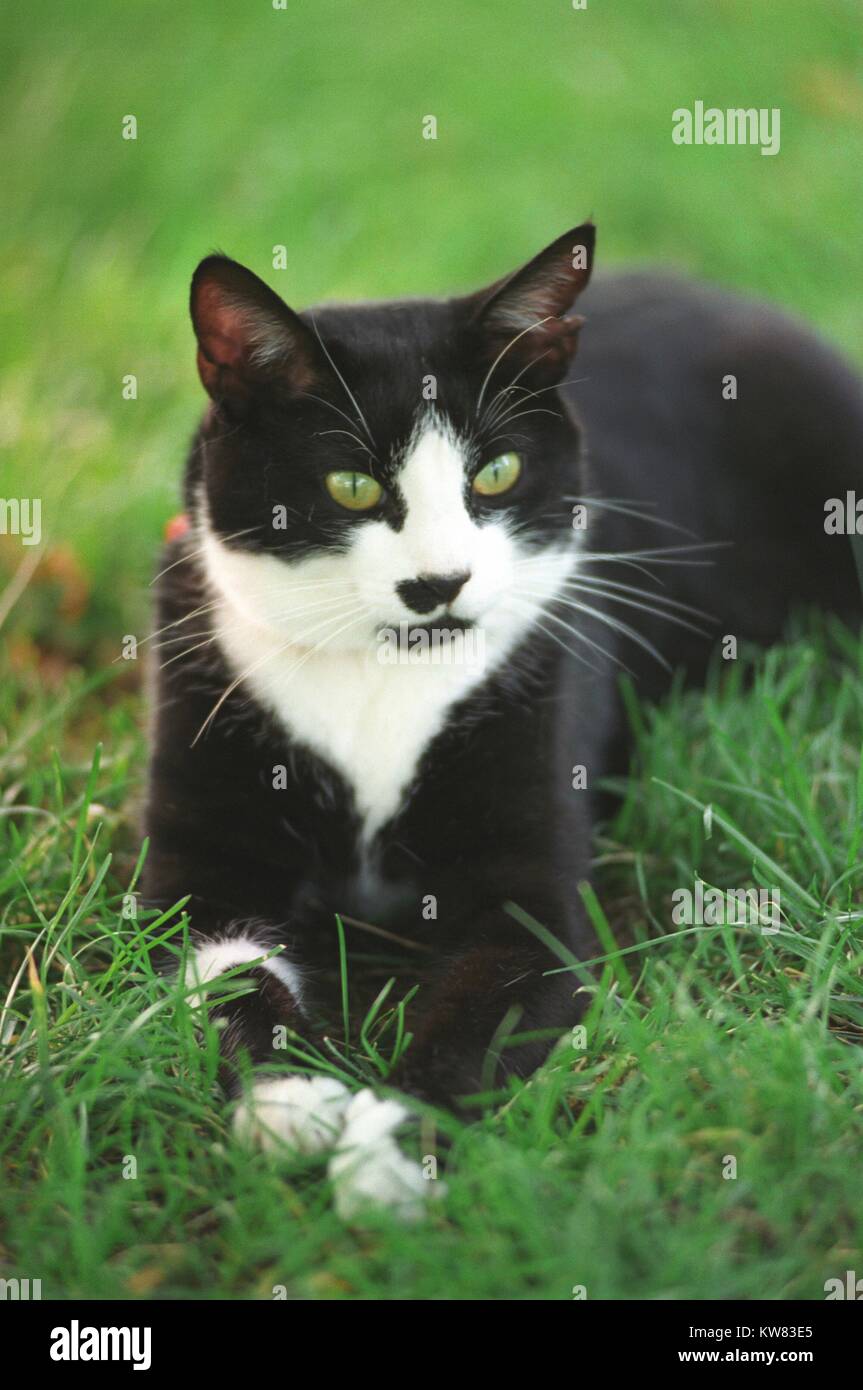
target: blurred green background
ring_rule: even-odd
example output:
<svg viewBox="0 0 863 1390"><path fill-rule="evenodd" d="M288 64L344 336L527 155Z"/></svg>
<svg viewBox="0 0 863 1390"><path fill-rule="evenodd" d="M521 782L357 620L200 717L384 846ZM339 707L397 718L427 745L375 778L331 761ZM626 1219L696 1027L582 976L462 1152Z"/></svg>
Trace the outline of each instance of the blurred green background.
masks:
<svg viewBox="0 0 863 1390"><path fill-rule="evenodd" d="M134 6L91 0L85 6L50 2L6 10L2 24L3 263L0 404L1 495L42 496L47 562L16 606L17 627L68 655L101 660L123 633L147 624L146 589L164 521L176 510L184 449L202 403L186 309L187 282L198 259L216 246L250 265L298 307L328 298L444 293L471 287L510 269L587 214L597 218L601 266L632 260L663 262L772 298L798 311L863 361L859 287L863 146L860 7L856 0L660 0L592 0L579 12L566 0L439 0L428 4L391 0L287 0L287 10L273 10L272 0L139 0ZM752 147L677 147L671 141L671 111L700 99L708 104L781 108L781 152L771 159ZM20 542L0 537L0 567L7 577L22 561ZM123 116L137 117L138 140L121 139ZM287 270L272 270L272 247L287 246ZM138 379L138 400L122 400L122 377ZM422 139L422 117L437 117L438 140Z"/></svg>

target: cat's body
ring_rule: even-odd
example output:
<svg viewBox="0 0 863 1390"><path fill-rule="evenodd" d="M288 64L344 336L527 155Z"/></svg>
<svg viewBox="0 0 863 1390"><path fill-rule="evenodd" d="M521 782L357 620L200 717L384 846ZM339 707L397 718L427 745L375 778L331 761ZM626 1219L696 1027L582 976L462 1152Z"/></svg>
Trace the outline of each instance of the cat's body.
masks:
<svg viewBox="0 0 863 1390"><path fill-rule="evenodd" d="M704 641L645 613L637 626L675 666L686 666L692 680L700 679L721 632L763 643L777 641L794 606L809 604L855 617L861 612L860 587L849 540L825 531L825 500L863 486L863 384L839 356L800 324L762 303L667 275L631 273L592 285L580 303L588 319L573 376L583 379L564 394L582 421L590 467L600 497L622 497L645 518L616 513L608 546L622 551L696 542L717 547L685 558L706 562L657 568L671 596L713 615ZM659 695L668 681L661 668L628 644L622 656L637 667L641 691Z"/></svg>
<svg viewBox="0 0 863 1390"><path fill-rule="evenodd" d="M594 787L626 754L615 684L616 659L635 671L646 693L660 694L670 667L685 664L697 680L720 635L776 639L792 602L809 600L857 615L859 596L848 540L824 535L824 501L860 477L863 410L858 382L832 354L788 322L757 306L662 278L624 277L587 293L584 349L570 367L578 324L564 315L589 275L592 228L578 228L512 278L471 299L325 309L297 318L248 273L218 257L202 264L192 288L201 375L214 400L193 447L185 486L191 533L169 549L159 587L160 663L148 814L147 896L164 907L189 893L200 980L284 947L250 973L259 989L228 1008L225 1053L273 1065L279 1024L315 1042L341 1007L335 914L345 917L357 1019L389 974L421 987L407 1018L415 1038L389 1084L445 1105L535 1067L553 1035L578 1019L571 975L546 973L560 962L504 905L515 902L582 959L592 947L577 885L588 876ZM266 1083L239 1111L244 1131L319 1147L314 1111L331 1106L334 1134L375 1156L358 1188L372 1196L417 1188L391 1141L396 1111L297 1079ZM384 661L381 629L453 627L460 628L462 660ZM380 496L360 513L351 501L370 475ZM506 1048L505 1033L544 1032L546 1038ZM737 377L737 400L722 399L727 376ZM324 489L336 477L345 505ZM483 635L482 660L466 639Z"/></svg>

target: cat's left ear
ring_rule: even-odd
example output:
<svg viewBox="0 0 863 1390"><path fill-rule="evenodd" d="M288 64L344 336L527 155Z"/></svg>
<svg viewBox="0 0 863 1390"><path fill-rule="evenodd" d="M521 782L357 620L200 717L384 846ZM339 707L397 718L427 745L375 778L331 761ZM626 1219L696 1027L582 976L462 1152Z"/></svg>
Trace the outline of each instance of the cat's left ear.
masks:
<svg viewBox="0 0 863 1390"><path fill-rule="evenodd" d="M311 330L285 302L250 270L225 256L213 255L199 263L191 284L190 310L198 345L198 369L204 387L215 401L243 409L260 389L278 383L295 395L309 389L320 373L320 354Z"/></svg>
<svg viewBox="0 0 863 1390"><path fill-rule="evenodd" d="M522 268L472 298L474 328L479 334L484 350L493 362L498 356L512 369L512 375L524 368L535 379L559 380L575 352L579 330L585 320L568 312L587 284L592 270L596 227L589 220L558 238Z"/></svg>

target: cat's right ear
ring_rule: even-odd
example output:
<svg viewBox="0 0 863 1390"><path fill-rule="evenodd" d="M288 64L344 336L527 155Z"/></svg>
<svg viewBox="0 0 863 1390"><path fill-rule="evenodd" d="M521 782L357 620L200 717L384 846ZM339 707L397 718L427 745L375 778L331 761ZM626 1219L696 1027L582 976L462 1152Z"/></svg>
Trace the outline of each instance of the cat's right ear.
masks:
<svg viewBox="0 0 863 1390"><path fill-rule="evenodd" d="M255 274L227 257L215 254L203 260L196 269L191 285L190 312L198 344L197 362L202 384L213 399L242 409L260 387L280 382L291 394L300 394L314 384L319 370L319 353L312 333L303 321Z"/></svg>

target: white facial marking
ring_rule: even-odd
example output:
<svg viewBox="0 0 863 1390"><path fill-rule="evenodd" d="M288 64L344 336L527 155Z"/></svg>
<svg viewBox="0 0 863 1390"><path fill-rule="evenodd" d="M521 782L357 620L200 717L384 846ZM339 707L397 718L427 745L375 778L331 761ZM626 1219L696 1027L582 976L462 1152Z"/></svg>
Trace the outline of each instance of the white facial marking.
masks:
<svg viewBox="0 0 863 1390"><path fill-rule="evenodd" d="M466 459L457 439L433 424L419 435L398 475L398 486L407 512L400 532L381 522L361 529L357 542L357 559L362 572L372 574L389 592L388 619L416 620L418 615L397 597L397 584L426 575L472 574L450 610L462 617L479 617L510 580L511 552L504 529L495 525L478 526L465 506ZM443 604L429 616L442 612Z"/></svg>
<svg viewBox="0 0 863 1390"><path fill-rule="evenodd" d="M290 734L338 769L353 790L366 844L398 811L425 749L444 726L450 709L498 667L530 629L546 601L556 595L576 562L575 543L532 552L517 539L503 513L477 522L465 504L467 462L464 448L450 430L431 415L417 433L396 479L407 513L398 532L384 520L358 519L354 539L346 552L322 552L293 563L229 548L210 529L202 496L199 526L205 569L218 601L213 620L220 647L232 669ZM455 573L471 574L448 609L455 617L476 624L484 636L485 661L453 665L381 665L379 630L442 618L444 606L420 617L401 601L396 588L402 581Z"/></svg>

